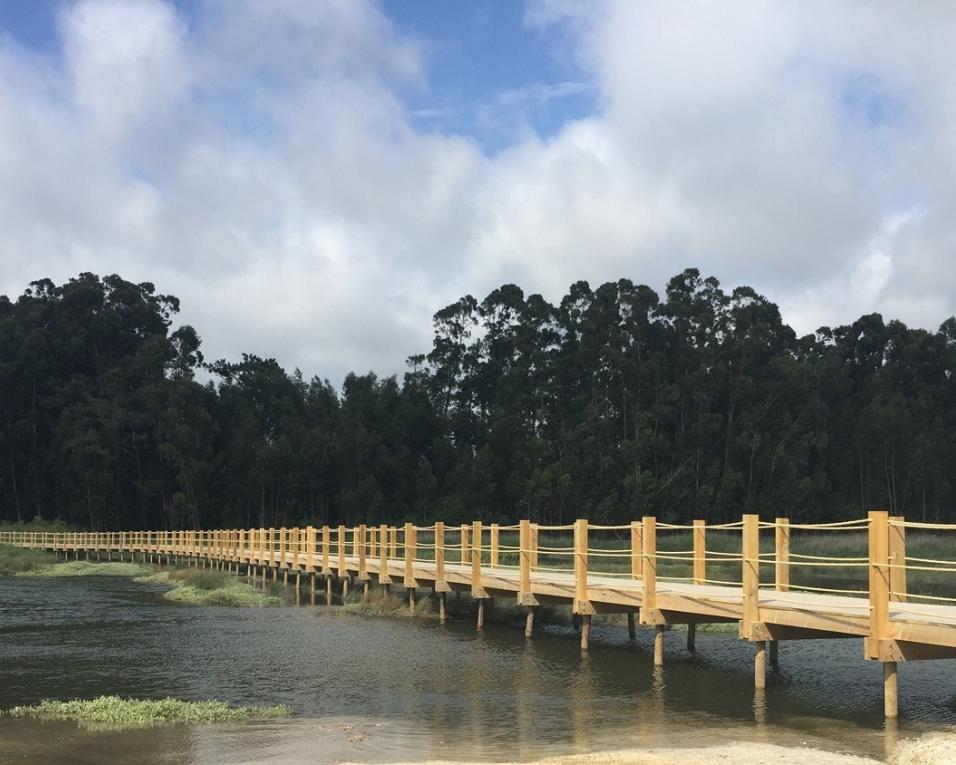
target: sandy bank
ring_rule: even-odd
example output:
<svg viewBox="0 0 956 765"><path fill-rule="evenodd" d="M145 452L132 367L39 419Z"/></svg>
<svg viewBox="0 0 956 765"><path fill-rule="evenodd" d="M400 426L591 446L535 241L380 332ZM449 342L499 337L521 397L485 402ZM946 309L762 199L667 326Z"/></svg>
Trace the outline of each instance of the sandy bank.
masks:
<svg viewBox="0 0 956 765"><path fill-rule="evenodd" d="M884 761L812 748L790 747L749 743L732 743L713 747L634 750L628 750L546 758L522 765L702 765L706 763L734 763L738 765L793 765L797 763L809 763L813 765L887 765ZM889 761L890 765L951 765L956 762L956 736L932 734L916 740L900 742ZM414 763L414 765L503 765L501 763L482 763L445 760ZM412 763L397 763L393 765L413 765Z"/></svg>

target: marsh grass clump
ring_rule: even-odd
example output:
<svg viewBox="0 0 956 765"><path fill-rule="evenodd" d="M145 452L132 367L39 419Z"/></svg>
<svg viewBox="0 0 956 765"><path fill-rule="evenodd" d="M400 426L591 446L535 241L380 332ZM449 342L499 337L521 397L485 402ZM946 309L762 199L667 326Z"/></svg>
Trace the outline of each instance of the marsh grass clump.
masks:
<svg viewBox="0 0 956 765"><path fill-rule="evenodd" d="M141 576L151 571L150 567L140 564L114 561L110 562L95 562L83 560L58 563L51 561L47 566L22 574L31 576L42 577L122 576L131 577Z"/></svg>
<svg viewBox="0 0 956 765"><path fill-rule="evenodd" d="M0 576L11 576L25 574L31 574L56 564L56 556L43 550L27 548L22 548L12 545L0 544Z"/></svg>
<svg viewBox="0 0 956 765"><path fill-rule="evenodd" d="M282 599L267 592L260 591L251 585L225 572L205 569L182 568L162 571L137 578L138 582L166 584L172 587L162 597L171 602L211 606L244 607L265 607L281 605Z"/></svg>
<svg viewBox="0 0 956 765"><path fill-rule="evenodd" d="M99 730L121 730L146 728L175 723L194 724L206 724L241 721L256 718L277 718L290 716L292 709L285 705L263 707L233 706L221 701L186 701L172 698L156 699L126 699L116 696L102 696L94 699L62 701L45 700L36 705L14 707L6 713L9 717L21 718L30 717L49 720L74 720L84 729Z"/></svg>

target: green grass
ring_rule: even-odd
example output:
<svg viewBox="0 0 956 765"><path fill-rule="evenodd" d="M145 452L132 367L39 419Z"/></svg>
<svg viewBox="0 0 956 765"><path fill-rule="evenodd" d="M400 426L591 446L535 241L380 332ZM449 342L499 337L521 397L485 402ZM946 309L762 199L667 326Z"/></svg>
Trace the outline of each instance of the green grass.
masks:
<svg viewBox="0 0 956 765"><path fill-rule="evenodd" d="M141 564L122 562L97 562L81 560L75 560L58 563L53 563L33 571L20 574L24 576L57 578L64 577L103 576L121 576L134 577L141 576L149 572L151 568Z"/></svg>
<svg viewBox="0 0 956 765"><path fill-rule="evenodd" d="M342 605L342 612L372 616L402 616L419 618L436 616L430 597L420 597L416 599L414 613L409 607L407 595L403 598L395 594L385 592L383 588L370 589L367 597L363 597L362 592L353 592L348 595Z"/></svg>
<svg viewBox="0 0 956 765"><path fill-rule="evenodd" d="M56 555L40 550L16 547L12 545L0 544L0 576L8 576L30 574L47 568L56 563Z"/></svg>
<svg viewBox="0 0 956 765"><path fill-rule="evenodd" d="M283 705L265 707L233 706L221 701L185 701L172 698L158 699L126 699L115 696L102 696L96 699L63 701L45 700L35 706L20 706L10 709L6 714L11 717L20 718L30 717L48 720L74 720L83 728L97 730L118 730L139 729L177 723L192 724L205 724L242 721L254 718L276 718L289 716L292 712L290 707Z"/></svg>
<svg viewBox="0 0 956 765"><path fill-rule="evenodd" d="M282 599L276 595L260 591L244 581L226 572L206 569L181 568L162 571L146 576L140 576L134 581L159 583L172 586L162 597L171 602L210 606L255 607L281 606Z"/></svg>
<svg viewBox="0 0 956 765"><path fill-rule="evenodd" d="M0 532L51 532L55 533L72 532L81 530L80 528L59 520L52 520L48 521L38 517L29 522L0 522Z"/></svg>

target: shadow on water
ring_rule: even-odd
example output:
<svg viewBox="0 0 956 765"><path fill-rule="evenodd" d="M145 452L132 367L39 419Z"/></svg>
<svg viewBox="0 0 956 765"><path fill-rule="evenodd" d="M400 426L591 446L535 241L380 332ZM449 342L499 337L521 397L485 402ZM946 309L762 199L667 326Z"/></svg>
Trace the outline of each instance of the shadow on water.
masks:
<svg viewBox="0 0 956 765"><path fill-rule="evenodd" d="M666 667L652 667L652 633L640 630L636 641L627 641L626 628L595 624L591 653L582 657L570 626L549 625L526 642L520 627L492 623L480 635L465 617L442 626L433 620L362 617L322 606L268 609L203 608L163 603L160 590L115 577L63 580L0 580L0 707L103 694L225 700L235 704L290 704L296 719L198 729L176 726L143 733L89 733L72 724L0 719L0 761L65 762L290 762L387 761L431 758L520 759L606 749L708 745L732 740L813 746L881 757L893 740L956 724L955 669L949 662L912 663L901 667L901 719L896 729L884 732L880 664L864 662L859 640L809 641L781 644L779 667L769 671L767 692L757 695L752 686L752 649L731 635L698 633L696 654L686 652L682 632L668 633Z"/></svg>

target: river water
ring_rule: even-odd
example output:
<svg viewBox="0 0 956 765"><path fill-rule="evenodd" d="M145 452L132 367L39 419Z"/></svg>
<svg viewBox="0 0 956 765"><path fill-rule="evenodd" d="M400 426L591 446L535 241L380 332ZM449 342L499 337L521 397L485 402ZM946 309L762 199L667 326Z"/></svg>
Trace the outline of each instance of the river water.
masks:
<svg viewBox="0 0 956 765"><path fill-rule="evenodd" d="M96 577L67 579L0 579L0 707L105 694L223 700L236 704L293 706L293 719L200 728L177 726L135 733L91 733L72 724L0 718L0 761L84 763L385 762L431 759L516 760L609 749L701 746L734 740L810 746L883 758L899 739L956 726L956 663L943 661L901 664L900 721L886 728L882 716L881 665L864 661L860 639L781 643L780 667L769 672L767 692L757 695L752 686L752 648L731 635L698 633L696 654L686 652L683 632L667 634L667 665L661 670L652 667L652 633L639 629L637 641L628 641L625 627L595 624L590 655L582 656L570 625L547 626L527 642L519 625L491 624L480 634L466 617L442 626L431 620L364 617L325 607L246 609L179 606L162 601L159 588L122 578Z"/></svg>

